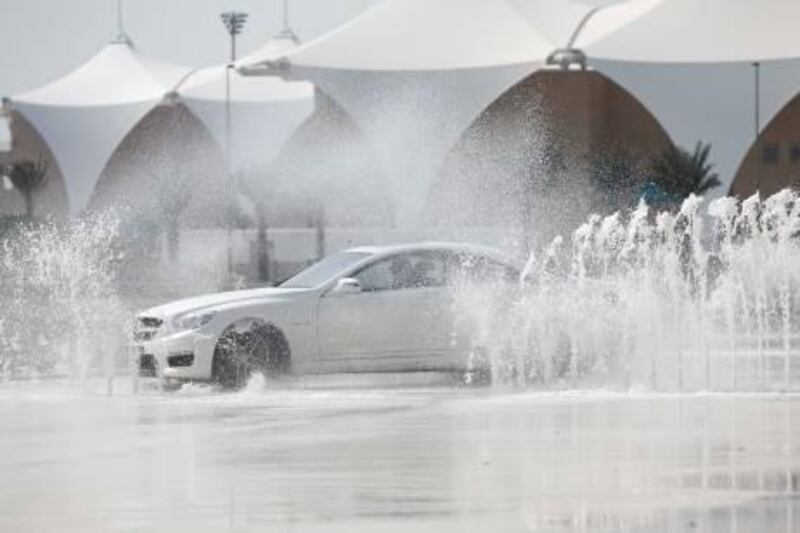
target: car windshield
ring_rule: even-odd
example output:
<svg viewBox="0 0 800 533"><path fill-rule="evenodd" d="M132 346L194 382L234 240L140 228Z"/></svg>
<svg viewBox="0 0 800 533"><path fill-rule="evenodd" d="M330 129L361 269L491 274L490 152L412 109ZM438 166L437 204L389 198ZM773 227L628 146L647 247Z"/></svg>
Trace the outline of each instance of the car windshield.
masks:
<svg viewBox="0 0 800 533"><path fill-rule="evenodd" d="M336 254L329 256L282 283L280 287L293 288L315 288L330 280L340 273L344 270L371 255L363 252L341 252Z"/></svg>

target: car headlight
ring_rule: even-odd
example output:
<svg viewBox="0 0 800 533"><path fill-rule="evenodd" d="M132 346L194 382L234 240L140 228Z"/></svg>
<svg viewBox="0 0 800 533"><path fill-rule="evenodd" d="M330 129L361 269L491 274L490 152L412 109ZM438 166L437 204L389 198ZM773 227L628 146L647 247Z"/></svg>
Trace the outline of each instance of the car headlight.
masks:
<svg viewBox="0 0 800 533"><path fill-rule="evenodd" d="M208 313L194 314L190 314L177 317L173 322L174 331L186 331L199 329L211 321L216 316L216 312L206 312Z"/></svg>

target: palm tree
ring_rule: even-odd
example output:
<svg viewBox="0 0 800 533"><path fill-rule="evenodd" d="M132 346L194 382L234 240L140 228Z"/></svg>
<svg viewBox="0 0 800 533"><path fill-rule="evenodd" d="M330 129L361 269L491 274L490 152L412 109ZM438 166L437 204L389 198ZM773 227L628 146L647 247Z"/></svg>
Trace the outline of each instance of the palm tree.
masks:
<svg viewBox="0 0 800 533"><path fill-rule="evenodd" d="M680 147L672 146L654 159L651 169L651 175L652 183L666 194L680 202L691 194L701 195L721 184L718 174L711 171L714 165L709 162L709 157L711 146L700 141L696 144L693 154Z"/></svg>
<svg viewBox="0 0 800 533"><path fill-rule="evenodd" d="M33 215L33 195L36 190L40 188L47 182L49 164L40 156L36 161L25 160L14 163L9 169L8 176L14 186L22 195L25 202L26 216L30 219Z"/></svg>

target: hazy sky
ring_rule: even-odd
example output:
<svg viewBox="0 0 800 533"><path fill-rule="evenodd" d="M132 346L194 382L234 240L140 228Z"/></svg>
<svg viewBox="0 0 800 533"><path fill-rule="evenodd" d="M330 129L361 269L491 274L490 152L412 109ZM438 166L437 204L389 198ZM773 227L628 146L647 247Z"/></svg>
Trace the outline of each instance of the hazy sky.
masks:
<svg viewBox="0 0 800 533"><path fill-rule="evenodd" d="M116 0L0 0L0 96L13 95L42 85L61 76L83 63L116 34ZM134 42L145 54L188 65L207 65L226 61L228 52L228 39L219 18L219 12L234 9L248 12L250 17L240 41L240 55L258 47L279 30L281 24L282 0L123 0L125 28ZM337 27L377 3L380 0L290 0L292 26L301 39L308 40ZM604 3L609 0L581 0L585 3Z"/></svg>
<svg viewBox="0 0 800 533"><path fill-rule="evenodd" d="M83 63L116 34L116 0L0 0L0 95L12 95L41 85L57 78ZM260 45L279 30L282 0L124 0L124 19L127 32L140 50L147 54L179 63L194 65L214 64L226 60L228 52L228 40L218 14L230 9L244 10L251 15L241 39L240 50L243 54ZM352 18L374 4L378 0L291 0L292 26L302 39L307 40L334 28Z"/></svg>

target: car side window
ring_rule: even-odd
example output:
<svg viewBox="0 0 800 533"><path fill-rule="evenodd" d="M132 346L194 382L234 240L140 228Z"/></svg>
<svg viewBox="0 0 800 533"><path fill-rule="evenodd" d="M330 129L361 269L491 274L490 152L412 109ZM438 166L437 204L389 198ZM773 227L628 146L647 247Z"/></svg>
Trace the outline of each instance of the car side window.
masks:
<svg viewBox="0 0 800 533"><path fill-rule="evenodd" d="M392 270L392 263L388 260L383 260L369 266L352 276L359 280L363 292L373 292L377 291L390 290L394 284Z"/></svg>
<svg viewBox="0 0 800 533"><path fill-rule="evenodd" d="M450 267L449 277L452 279L458 279L475 283L486 283L497 282L516 283L519 278L519 272L512 267L482 254L458 253L451 256L449 261Z"/></svg>
<svg viewBox="0 0 800 533"><path fill-rule="evenodd" d="M362 291L367 292L394 290L414 289L443 286L445 282L445 263L442 257L435 253L419 252L418 253L400 254L388 258L366 267L353 276L361 283Z"/></svg>

